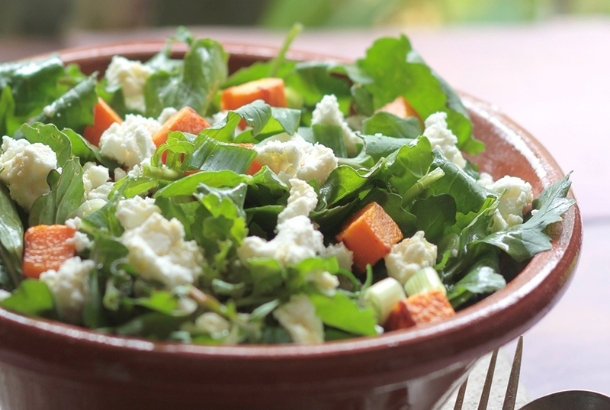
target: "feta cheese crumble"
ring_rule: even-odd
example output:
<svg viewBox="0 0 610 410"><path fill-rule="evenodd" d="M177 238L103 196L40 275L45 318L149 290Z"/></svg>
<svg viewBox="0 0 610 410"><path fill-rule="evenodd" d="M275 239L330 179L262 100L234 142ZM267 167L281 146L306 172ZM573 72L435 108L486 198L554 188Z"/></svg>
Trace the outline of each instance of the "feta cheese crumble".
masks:
<svg viewBox="0 0 610 410"><path fill-rule="evenodd" d="M305 259L314 257L320 254L325 250L322 233L315 229L314 225L308 217L299 215L278 224L277 229L277 235L272 240L268 241L256 236L251 236L244 238L242 244L238 249L238 256L243 263L252 258L275 258L285 266L291 266L297 264Z"/></svg>
<svg viewBox="0 0 610 410"><path fill-rule="evenodd" d="M135 110L141 112L145 111L144 85L149 76L155 71L138 61L130 60L120 56L114 56L106 71L105 75L109 88L121 88L125 101L126 107L130 110Z"/></svg>
<svg viewBox="0 0 610 410"><path fill-rule="evenodd" d="M153 198L136 196L136 197L120 200L117 206L117 210L115 211L115 215L123 227L127 230L136 228L140 226L154 213L161 213L160 207L156 206Z"/></svg>
<svg viewBox="0 0 610 410"><path fill-rule="evenodd" d="M307 344L322 343L324 339L323 324L320 318L316 314L315 307L306 295L298 294L300 295L293 295L288 302L280 306L273 311L273 315L283 328L288 331L294 343Z"/></svg>
<svg viewBox="0 0 610 410"><path fill-rule="evenodd" d="M331 94L332 95L325 95L320 102L318 102L312 114L312 125L319 124L323 124L340 126L342 130L344 145L349 156L353 156L357 154L358 148L363 142L350 128L341 111L336 96Z"/></svg>
<svg viewBox="0 0 610 410"><path fill-rule="evenodd" d="M95 262L91 260L83 260L77 256L65 261L60 267L58 271L50 270L43 272L40 276L40 280L47 284L53 295L62 319L70 323L79 324L82 320L82 314L84 306L89 296L89 291L87 279L87 275L95 267Z"/></svg>
<svg viewBox="0 0 610 410"><path fill-rule="evenodd" d="M448 127L447 120L447 114L444 112L438 112L430 115L425 121L425 129L423 133L429 140L433 148L438 147L446 158L460 168L464 168L466 165L466 161L462 155L461 151L457 147L458 139Z"/></svg>
<svg viewBox="0 0 610 410"><path fill-rule="evenodd" d="M299 215L308 216L315 208L318 201L317 195L313 187L306 182L295 178L288 180L291 186L289 198L288 199L286 208L279 213L278 218L278 224Z"/></svg>
<svg viewBox="0 0 610 410"><path fill-rule="evenodd" d="M54 151L47 145L40 143L31 144L25 139L16 140L5 135L1 147L2 153L0 157L0 180L6 184L12 197L20 206L29 211L36 199L50 191L50 187L47 183L47 177L50 171L57 168L57 157Z"/></svg>
<svg viewBox="0 0 610 410"><path fill-rule="evenodd" d="M491 228L492 233L504 229L519 224L523 222L523 211L533 200L533 194L531 185L520 178L511 176L504 176L486 187L500 196L498 206L494 215L494 221Z"/></svg>
<svg viewBox="0 0 610 410"><path fill-rule="evenodd" d="M338 165L338 161L331 149L321 144L311 144L306 141L298 134L291 136L287 134L280 134L280 135L268 138L253 147L257 152L257 161L263 165L267 165L280 179L286 183L292 178L297 178L306 181L314 179L321 185L325 182L329 175Z"/></svg>
<svg viewBox="0 0 610 410"><path fill-rule="evenodd" d="M384 257L388 275L404 285L410 277L423 268L434 266L437 255L437 249L436 245L430 243L425 239L423 231L417 231L411 238L407 238L392 246L390 253Z"/></svg>
<svg viewBox="0 0 610 410"><path fill-rule="evenodd" d="M137 271L143 279L160 282L168 289L173 289L178 286L192 284L198 279L202 272L202 266L205 262L202 250L195 241L184 241L184 226L176 219L167 220L160 213L154 212L139 226L125 231L120 239L121 243L126 246L129 252L127 257L128 261Z"/></svg>
<svg viewBox="0 0 610 410"><path fill-rule="evenodd" d="M122 124L114 123L102 134L99 144L101 154L114 159L130 168L140 164L144 161L150 159L154 153L156 149L153 139L154 134L161 128L161 124L157 120L136 115L128 114Z"/></svg>

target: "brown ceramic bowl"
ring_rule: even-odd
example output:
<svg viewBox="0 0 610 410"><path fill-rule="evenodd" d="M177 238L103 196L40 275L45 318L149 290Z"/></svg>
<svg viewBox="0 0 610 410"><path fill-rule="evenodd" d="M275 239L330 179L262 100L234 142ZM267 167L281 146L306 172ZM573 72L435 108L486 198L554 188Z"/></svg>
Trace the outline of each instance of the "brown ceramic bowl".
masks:
<svg viewBox="0 0 610 410"><path fill-rule="evenodd" d="M247 346L202 346L154 342L103 335L64 324L28 318L0 309L0 404L4 410L37 409L264 409L369 410L398 409L425 410L438 408L463 379L479 357L521 335L545 315L564 292L576 264L582 240L581 221L578 208L574 205L555 228L552 250L537 255L516 278L503 289L477 304L461 311L453 318L438 324L366 338L315 345ZM476 159L482 169L497 177L507 174L516 175L530 182L536 194L563 176L560 168L544 147L519 126L488 104L470 96L462 95L474 123L475 136L485 142L488 149ZM87 72L104 69L113 54L120 54L133 59L146 59L162 47L161 42L114 45L60 52L64 61L79 64ZM275 49L227 44L231 53L230 66L234 69L274 55ZM294 58L320 58L311 54L293 54Z"/></svg>

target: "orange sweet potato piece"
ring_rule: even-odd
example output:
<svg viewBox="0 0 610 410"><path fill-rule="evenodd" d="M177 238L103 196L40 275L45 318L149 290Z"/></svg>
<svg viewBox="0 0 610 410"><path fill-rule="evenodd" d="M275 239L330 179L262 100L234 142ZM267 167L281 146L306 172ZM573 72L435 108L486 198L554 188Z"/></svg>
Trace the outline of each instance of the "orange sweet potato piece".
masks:
<svg viewBox="0 0 610 410"><path fill-rule="evenodd" d="M197 135L204 129L208 128L211 125L193 109L190 107L183 107L166 120L159 131L153 136L153 141L157 147L158 147L167 141L167 138L170 131L177 131L186 132Z"/></svg>
<svg viewBox="0 0 610 410"><path fill-rule="evenodd" d="M367 263L373 265L390 252L392 246L402 240L403 236L399 227L377 202L371 202L352 217L346 224L336 238L339 241L343 242L345 246L353 252L354 256L354 266L360 271L365 271Z"/></svg>
<svg viewBox="0 0 610 410"><path fill-rule="evenodd" d="M63 262L75 255L76 251L74 242L69 240L74 237L76 231L72 228L64 225L37 225L27 229L24 236L23 274L28 278L38 279L40 274L50 269L58 270Z"/></svg>
<svg viewBox="0 0 610 410"><path fill-rule="evenodd" d="M121 124L122 120L119 116L102 98L98 98L98 102L94 107L94 123L91 125L86 127L83 133L83 137L89 142L95 146L99 146L99 141L102 134L115 122Z"/></svg>
<svg viewBox="0 0 610 410"><path fill-rule="evenodd" d="M392 101L388 103L384 106L379 109L379 111L384 111L392 114L397 116L401 118L405 118L413 116L417 118L423 127L423 123L420 116L417 112L405 98L401 96Z"/></svg>
<svg viewBox="0 0 610 410"><path fill-rule="evenodd" d="M259 99L274 107L286 107L287 104L284 89L284 83L282 79L278 78L264 78L252 81L239 85L228 88L222 91L220 105L222 110L234 110Z"/></svg>
<svg viewBox="0 0 610 410"><path fill-rule="evenodd" d="M384 329L388 331L409 328L419 324L430 323L454 316L455 312L445 294L440 290L433 290L426 292L418 293L397 303L384 325Z"/></svg>

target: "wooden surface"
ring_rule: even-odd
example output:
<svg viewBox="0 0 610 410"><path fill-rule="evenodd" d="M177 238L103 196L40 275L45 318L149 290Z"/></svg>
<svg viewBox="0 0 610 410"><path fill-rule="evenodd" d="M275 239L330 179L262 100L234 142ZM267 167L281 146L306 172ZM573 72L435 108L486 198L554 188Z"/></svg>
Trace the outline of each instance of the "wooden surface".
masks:
<svg viewBox="0 0 610 410"><path fill-rule="evenodd" d="M573 171L571 179L584 221L585 233L583 249L573 282L560 302L547 316L525 335L521 381L531 399L554 391L566 389L585 389L610 394L610 273L605 256L610 254L610 159L610 127L608 123L610 104L610 19L599 18L586 20L563 20L515 26L487 26L422 29L389 28L365 31L304 31L292 47L353 59L361 56L374 39L382 35L407 34L415 47L429 64L456 88L493 103L528 130L543 143L566 172ZM0 40L0 61L7 61L59 48L107 42L148 38L164 38L173 29L122 33L73 33L60 40ZM196 34L222 40L279 46L285 33L264 32L256 29L198 28ZM514 351L514 346L508 346L508 352Z"/></svg>

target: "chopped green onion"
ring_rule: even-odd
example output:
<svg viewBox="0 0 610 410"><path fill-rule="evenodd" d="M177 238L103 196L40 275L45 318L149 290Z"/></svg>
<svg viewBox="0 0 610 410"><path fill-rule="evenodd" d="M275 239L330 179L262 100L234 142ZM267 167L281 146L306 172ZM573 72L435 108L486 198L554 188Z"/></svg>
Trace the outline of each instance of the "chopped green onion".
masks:
<svg viewBox="0 0 610 410"><path fill-rule="evenodd" d="M431 267L427 267L418 271L408 279L404 286L405 291L408 296L412 296L416 294L434 290L440 290L446 295L446 289L435 269Z"/></svg>
<svg viewBox="0 0 610 410"><path fill-rule="evenodd" d="M406 297L406 295L402 286L397 280L391 277L388 277L378 282L366 289L363 297L366 304L372 307L376 314L378 324L383 324L386 320L397 303Z"/></svg>

